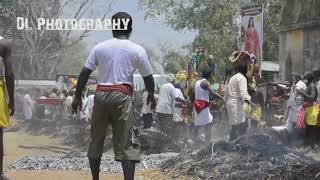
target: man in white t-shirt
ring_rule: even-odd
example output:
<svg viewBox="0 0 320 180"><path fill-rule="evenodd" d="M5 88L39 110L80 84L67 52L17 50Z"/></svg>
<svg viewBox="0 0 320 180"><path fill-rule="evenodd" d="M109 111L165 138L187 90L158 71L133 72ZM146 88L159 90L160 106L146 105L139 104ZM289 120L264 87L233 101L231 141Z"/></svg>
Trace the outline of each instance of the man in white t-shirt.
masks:
<svg viewBox="0 0 320 180"><path fill-rule="evenodd" d="M143 78L148 92L148 103L151 103L151 108L155 108L154 91L154 86L153 71L146 52L144 48L136 44L129 40L132 29L132 18L128 13L122 12L118 12L112 16L113 26L123 30L112 30L113 38L98 44L93 48L79 76L77 83L76 95L72 104L73 110L75 112L82 107L81 102L81 95L91 73L98 68L99 73L97 79L97 87L91 121L91 138L88 153L89 161L93 180L98 180L100 167L101 158L103 151L104 141L108 125L111 124L113 131L113 144L115 156L115 161L121 161L125 180L134 180L135 164L140 161L140 147L135 138L137 134L136 121L134 114L132 99L133 91L133 74L137 69Z"/></svg>
<svg viewBox="0 0 320 180"><path fill-rule="evenodd" d="M183 136L184 126L185 128L184 119L184 112L183 112L186 107L185 105L177 101L175 101L174 109L173 120L173 128L174 132L177 132L174 135L174 137L181 137ZM179 84L175 84L176 92L177 97L183 100L185 100L182 90L182 89Z"/></svg>
<svg viewBox="0 0 320 180"><path fill-rule="evenodd" d="M157 104L156 111L160 130L165 133L169 136L172 136L173 130L173 126L172 128L174 110L175 102L176 101L183 104L186 104L185 100L182 99L178 97L176 92L176 88L174 87L175 77L173 74L168 74L167 77L168 82L160 87L158 103Z"/></svg>

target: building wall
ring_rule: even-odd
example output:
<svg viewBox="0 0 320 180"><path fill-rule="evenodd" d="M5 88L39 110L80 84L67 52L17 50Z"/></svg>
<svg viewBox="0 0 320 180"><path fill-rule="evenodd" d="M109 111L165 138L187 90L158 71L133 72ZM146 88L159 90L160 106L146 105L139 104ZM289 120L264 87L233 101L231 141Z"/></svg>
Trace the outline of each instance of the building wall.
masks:
<svg viewBox="0 0 320 180"><path fill-rule="evenodd" d="M307 71L320 70L320 26L316 26L318 27L295 29L293 30L284 31L280 32L279 36L280 44L280 72L282 80L287 80L291 72L297 72L302 74Z"/></svg>
<svg viewBox="0 0 320 180"><path fill-rule="evenodd" d="M279 35L280 44L279 55L280 72L282 80L286 80L291 72L295 71L301 74L306 71L316 70L320 70L320 59L319 61L320 53L320 0L284 0L282 6L280 18Z"/></svg>

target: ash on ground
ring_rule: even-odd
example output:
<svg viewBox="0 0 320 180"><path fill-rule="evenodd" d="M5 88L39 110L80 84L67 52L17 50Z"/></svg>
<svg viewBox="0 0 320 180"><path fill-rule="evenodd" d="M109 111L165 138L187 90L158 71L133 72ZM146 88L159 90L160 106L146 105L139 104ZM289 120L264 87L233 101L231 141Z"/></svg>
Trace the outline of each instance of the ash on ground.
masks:
<svg viewBox="0 0 320 180"><path fill-rule="evenodd" d="M68 170L77 171L86 170L90 170L89 163L86 153L72 153L65 156L59 156L37 157L25 157L18 160L9 166L10 169L15 170ZM140 170L151 169L155 169L160 168L161 164L165 161L178 155L179 154L173 153L161 153L163 154L146 155L141 162L137 164L137 169ZM114 160L113 156L103 155L101 163L101 171L107 172L118 173L122 172L122 168L120 163Z"/></svg>
<svg viewBox="0 0 320 180"><path fill-rule="evenodd" d="M311 179L320 179L320 163L314 160L273 141L273 138L264 134L256 134L243 136L233 142L220 141L209 145L199 150L185 152L165 162L162 167L165 171L170 173L173 177L190 176L196 179L269 179L288 179L292 180Z"/></svg>

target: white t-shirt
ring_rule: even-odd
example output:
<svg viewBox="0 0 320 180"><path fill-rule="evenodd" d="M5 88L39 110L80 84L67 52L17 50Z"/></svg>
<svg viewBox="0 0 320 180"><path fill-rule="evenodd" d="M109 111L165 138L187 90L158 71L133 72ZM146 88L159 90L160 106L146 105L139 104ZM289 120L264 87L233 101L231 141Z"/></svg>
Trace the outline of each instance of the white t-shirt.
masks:
<svg viewBox="0 0 320 180"><path fill-rule="evenodd" d="M94 103L94 99L95 95L93 94L92 94L88 96L88 103L87 101L89 113L91 116L91 114L93 110Z"/></svg>
<svg viewBox="0 0 320 180"><path fill-rule="evenodd" d="M67 96L66 98L65 105L68 106L68 107L72 105L73 97L71 96Z"/></svg>
<svg viewBox="0 0 320 180"><path fill-rule="evenodd" d="M183 122L184 117L183 116L183 112L182 114L183 109L181 108L174 107L174 112L173 121L176 122ZM186 99L184 97L183 94L180 89L176 88L176 92L177 96L178 97L184 100ZM177 103L179 102L174 102Z"/></svg>
<svg viewBox="0 0 320 180"><path fill-rule="evenodd" d="M241 98L242 100L246 100L250 101L251 100L251 96L248 93L247 85L247 81L246 77L242 74L241 73L237 73L230 78L229 83L227 87L226 94L226 100L230 97L237 98Z"/></svg>
<svg viewBox="0 0 320 180"><path fill-rule="evenodd" d="M100 43L93 48L84 66L89 69L93 71L98 67L98 73L99 71L97 82L98 84L107 85L124 84L129 84L133 87L133 75L137 69L141 75L145 77L153 73L152 68L150 63L146 52L144 48L136 44L129 40L125 40L114 38Z"/></svg>
<svg viewBox="0 0 320 180"><path fill-rule="evenodd" d="M158 113L169 114L173 114L174 112L174 107L175 99L177 98L176 89L173 85L172 83L167 83L163 85L162 85L159 92L159 97L156 109L157 114Z"/></svg>

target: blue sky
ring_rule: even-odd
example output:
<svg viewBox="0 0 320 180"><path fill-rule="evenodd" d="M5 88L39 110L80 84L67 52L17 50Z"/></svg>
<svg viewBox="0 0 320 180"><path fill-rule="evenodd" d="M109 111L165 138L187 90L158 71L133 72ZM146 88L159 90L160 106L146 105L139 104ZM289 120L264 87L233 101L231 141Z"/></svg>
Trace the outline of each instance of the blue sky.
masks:
<svg viewBox="0 0 320 180"><path fill-rule="evenodd" d="M196 34L196 32L181 31L177 32L168 27L165 23L157 20L144 20L144 13L138 9L138 0L117 0L116 3L112 6L112 10L109 14L109 18L116 12L120 11L124 11L129 13L133 18L133 32L131 38L134 41L141 44L142 43L147 46L157 50L157 45L161 42L169 45L175 48L180 47L184 45L190 44L193 40ZM111 31L94 31L90 33L90 36L86 40L90 49L97 43L103 41L112 37ZM103 6L105 1L106 0L101 0L94 6Z"/></svg>

